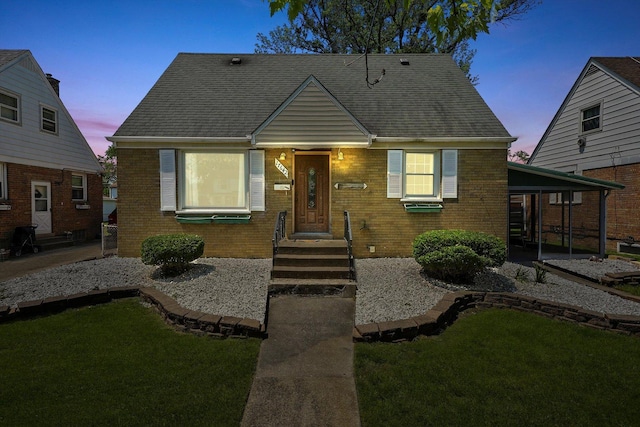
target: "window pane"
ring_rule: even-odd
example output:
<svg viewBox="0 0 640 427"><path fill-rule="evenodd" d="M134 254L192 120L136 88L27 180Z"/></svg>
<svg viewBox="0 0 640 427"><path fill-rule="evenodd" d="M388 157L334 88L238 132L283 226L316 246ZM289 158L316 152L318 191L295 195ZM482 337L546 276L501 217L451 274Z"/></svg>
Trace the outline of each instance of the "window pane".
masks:
<svg viewBox="0 0 640 427"><path fill-rule="evenodd" d="M72 199L77 200L83 200L84 198L83 188L75 188L73 189L72 190Z"/></svg>
<svg viewBox="0 0 640 427"><path fill-rule="evenodd" d="M245 153L184 153L184 208L245 208L245 198Z"/></svg>
<svg viewBox="0 0 640 427"><path fill-rule="evenodd" d="M406 173L433 174L434 170L434 153L406 153Z"/></svg>
<svg viewBox="0 0 640 427"><path fill-rule="evenodd" d="M9 108L7 108L3 106L4 107L0 107L0 116L7 119L14 121L18 120L17 110L13 110Z"/></svg>
<svg viewBox="0 0 640 427"><path fill-rule="evenodd" d="M72 175L72 186L77 187L82 187L83 185L83 176L79 175Z"/></svg>
<svg viewBox="0 0 640 427"><path fill-rule="evenodd" d="M10 107L17 108L18 102L17 98L1 93L0 94L0 104L3 104Z"/></svg>
<svg viewBox="0 0 640 427"><path fill-rule="evenodd" d="M593 107L586 109L582 111L582 131L585 132L591 130L600 128L600 106L598 105Z"/></svg>
<svg viewBox="0 0 640 427"><path fill-rule="evenodd" d="M55 112L51 110L45 108L42 109L43 118L48 120L55 121Z"/></svg>
<svg viewBox="0 0 640 427"><path fill-rule="evenodd" d="M419 195L433 195L434 191L433 182L433 175L407 175L406 180L406 194L414 196Z"/></svg>

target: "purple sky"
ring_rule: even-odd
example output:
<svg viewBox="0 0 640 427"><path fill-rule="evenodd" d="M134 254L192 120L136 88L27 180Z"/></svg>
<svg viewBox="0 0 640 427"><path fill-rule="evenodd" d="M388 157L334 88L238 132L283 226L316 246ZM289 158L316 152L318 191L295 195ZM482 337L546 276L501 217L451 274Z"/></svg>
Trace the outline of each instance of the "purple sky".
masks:
<svg viewBox="0 0 640 427"><path fill-rule="evenodd" d="M270 18L267 3L261 0L121 0L99 1L77 0L0 0L0 49L30 49L45 73L51 73L61 81L61 98L96 154L102 154L110 144L104 137L111 135L136 106L179 52L226 53L253 53L257 32L266 33L287 20L283 13ZM544 0L542 4L518 21L492 27L490 35L482 34L472 46L478 50L471 71L481 79L477 89L510 133L520 139L512 147L512 151L523 150L531 153L590 56L640 56L640 0Z"/></svg>

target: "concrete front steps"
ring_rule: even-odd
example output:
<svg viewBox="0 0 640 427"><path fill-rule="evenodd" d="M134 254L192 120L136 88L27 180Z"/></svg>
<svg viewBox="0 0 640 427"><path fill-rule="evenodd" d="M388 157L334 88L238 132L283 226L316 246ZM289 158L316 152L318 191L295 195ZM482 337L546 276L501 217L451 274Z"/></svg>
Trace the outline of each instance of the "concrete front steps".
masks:
<svg viewBox="0 0 640 427"><path fill-rule="evenodd" d="M351 280L350 261L346 240L285 240L279 242L277 253L274 258L269 289L269 294L337 295L350 298L355 297L355 281Z"/></svg>

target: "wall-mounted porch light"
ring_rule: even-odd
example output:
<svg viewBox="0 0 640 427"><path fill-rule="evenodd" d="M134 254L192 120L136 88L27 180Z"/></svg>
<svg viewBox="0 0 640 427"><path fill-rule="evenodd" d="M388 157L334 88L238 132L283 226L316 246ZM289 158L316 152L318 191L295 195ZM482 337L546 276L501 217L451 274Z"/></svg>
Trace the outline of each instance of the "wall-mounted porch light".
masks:
<svg viewBox="0 0 640 427"><path fill-rule="evenodd" d="M285 152L281 152L279 156L279 160L283 161L284 160L286 159L286 154Z"/></svg>
<svg viewBox="0 0 640 427"><path fill-rule="evenodd" d="M344 160L344 155L341 150L342 149L339 149L338 154L338 160Z"/></svg>

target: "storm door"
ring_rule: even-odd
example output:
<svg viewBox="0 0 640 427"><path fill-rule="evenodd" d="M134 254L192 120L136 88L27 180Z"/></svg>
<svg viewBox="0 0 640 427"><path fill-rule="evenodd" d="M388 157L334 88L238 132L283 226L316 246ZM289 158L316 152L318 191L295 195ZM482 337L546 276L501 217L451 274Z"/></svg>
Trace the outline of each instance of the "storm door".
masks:
<svg viewBox="0 0 640 427"><path fill-rule="evenodd" d="M51 186L50 182L40 182L32 181L32 224L37 226L36 233L40 234L52 232L51 201Z"/></svg>

